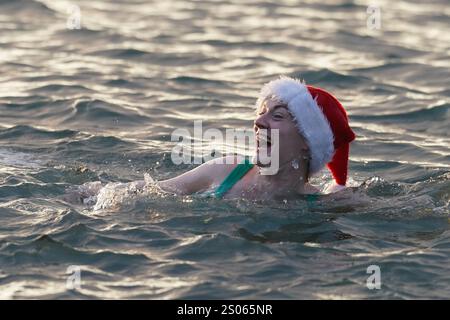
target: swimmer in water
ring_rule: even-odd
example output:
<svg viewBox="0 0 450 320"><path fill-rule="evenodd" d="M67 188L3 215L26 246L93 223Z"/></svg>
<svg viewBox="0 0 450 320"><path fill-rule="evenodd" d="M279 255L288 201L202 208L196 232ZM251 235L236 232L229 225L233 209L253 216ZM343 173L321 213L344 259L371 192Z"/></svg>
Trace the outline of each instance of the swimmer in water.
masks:
<svg viewBox="0 0 450 320"><path fill-rule="evenodd" d="M346 189L349 148L349 144L355 139L355 135L349 125L346 111L338 100L325 90L307 85L295 78L281 77L264 85L256 102L256 117L254 121L254 128L256 147L255 154L252 159L236 156L228 156L211 160L183 174L167 180L155 182L147 175L145 180L128 183L117 183L104 186L99 182L93 182L83 185L82 194L78 191L75 196L85 204L93 204L103 202L96 200L109 197L108 192L116 190L122 194L124 190L138 192L148 185L156 185L160 190L179 195L203 194L220 198L243 198L251 200L283 200L290 199L303 195L312 195L329 194ZM334 181L323 193L308 182L311 176L321 171L326 166L331 171ZM278 159L274 170L270 170L274 159ZM272 139L276 131L278 139ZM338 192L344 196L346 192Z"/></svg>
<svg viewBox="0 0 450 320"><path fill-rule="evenodd" d="M263 86L256 104L257 115L254 121L254 130L257 147L252 161L243 157L231 156L209 161L192 170L174 178L158 182L158 186L165 191L182 195L205 193L222 198L271 199L286 199L300 195L321 194L317 188L308 183L310 177L328 166L335 181L324 193L332 193L345 189L347 174L349 150L349 143L355 139L355 135L349 125L346 111L338 100L325 90L307 85L295 78L281 77ZM271 162L261 160L273 159L271 152L278 151L278 170L274 173L264 174L265 168L270 167ZM278 147L272 144L272 131L278 131Z"/></svg>

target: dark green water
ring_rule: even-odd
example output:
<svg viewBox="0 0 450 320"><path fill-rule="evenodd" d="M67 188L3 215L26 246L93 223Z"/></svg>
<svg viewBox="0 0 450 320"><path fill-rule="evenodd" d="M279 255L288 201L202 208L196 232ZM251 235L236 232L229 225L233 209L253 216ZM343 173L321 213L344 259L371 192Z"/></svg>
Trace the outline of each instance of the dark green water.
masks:
<svg viewBox="0 0 450 320"><path fill-rule="evenodd" d="M450 101L450 14L448 1L381 2L381 30L369 30L366 25L368 2L340 1L310 2L280 1L76 1L81 10L81 30L67 30L67 1L0 0L0 298L189 298L387 299L450 298L450 241L449 218L450 165L449 111ZM92 181L127 182L142 179L145 172L160 180L188 170L195 165L175 166L171 161L171 132L177 128L192 128L193 120L203 119L204 128L251 128L258 88L280 74L304 78L310 84L323 87L334 93L347 108L357 139L352 145L350 164L350 184L358 189L339 201L323 201L313 204L304 201L272 202L226 201L165 195L150 191L135 195L117 187L105 201L114 205L104 209L70 203L61 198L67 191ZM370 264L381 267L381 289L368 290L366 283ZM82 287L74 290L66 287L68 266L79 266ZM314 180L321 186L331 177L325 171Z"/></svg>

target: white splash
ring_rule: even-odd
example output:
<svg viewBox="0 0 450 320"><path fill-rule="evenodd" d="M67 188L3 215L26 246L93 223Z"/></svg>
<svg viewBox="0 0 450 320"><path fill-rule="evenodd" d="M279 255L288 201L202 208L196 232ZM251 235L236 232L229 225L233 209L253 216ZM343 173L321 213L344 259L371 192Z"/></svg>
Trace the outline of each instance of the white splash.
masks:
<svg viewBox="0 0 450 320"><path fill-rule="evenodd" d="M91 208L95 212L106 210L115 210L134 203L139 197L154 191L158 188L155 180L150 175L146 173L143 180L126 183L118 182L111 182L104 185L99 181L85 183L85 184L69 189L63 198L67 201L73 203L81 203Z"/></svg>

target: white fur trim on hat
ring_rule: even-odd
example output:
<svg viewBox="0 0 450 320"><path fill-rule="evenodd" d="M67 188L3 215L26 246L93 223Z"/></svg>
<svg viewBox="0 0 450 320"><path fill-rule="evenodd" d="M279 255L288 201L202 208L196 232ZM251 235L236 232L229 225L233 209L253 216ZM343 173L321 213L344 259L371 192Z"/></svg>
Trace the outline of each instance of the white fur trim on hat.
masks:
<svg viewBox="0 0 450 320"><path fill-rule="evenodd" d="M305 139L310 151L311 158L310 167L310 174L318 173L332 158L334 153L334 137L329 122L304 83L297 79L281 76L280 78L265 84L261 90L260 95L257 101L257 108L267 97L274 96L288 105L288 108L297 124L298 129L300 133Z"/></svg>

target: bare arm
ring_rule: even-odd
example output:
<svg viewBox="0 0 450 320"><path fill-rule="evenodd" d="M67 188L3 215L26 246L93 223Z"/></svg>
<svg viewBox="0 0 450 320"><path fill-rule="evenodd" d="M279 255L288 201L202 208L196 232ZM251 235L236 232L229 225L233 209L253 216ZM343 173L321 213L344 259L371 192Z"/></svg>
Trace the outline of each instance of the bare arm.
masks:
<svg viewBox="0 0 450 320"><path fill-rule="evenodd" d="M158 185L162 190L182 195L193 194L193 193L205 191L218 182L223 180L226 176L235 166L238 159L235 157L231 158L227 157L225 158L213 159L191 170L176 177L167 180L159 181ZM229 160L225 162L233 164L224 164L222 160Z"/></svg>

